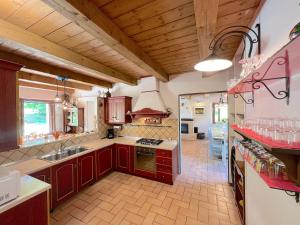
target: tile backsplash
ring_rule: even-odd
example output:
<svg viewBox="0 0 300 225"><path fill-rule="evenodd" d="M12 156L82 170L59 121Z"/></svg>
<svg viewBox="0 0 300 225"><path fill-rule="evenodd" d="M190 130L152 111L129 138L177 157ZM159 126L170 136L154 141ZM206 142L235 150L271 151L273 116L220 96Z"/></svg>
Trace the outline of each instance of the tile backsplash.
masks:
<svg viewBox="0 0 300 225"><path fill-rule="evenodd" d="M124 136L143 137L147 138L166 139L174 139L172 140L178 139L178 120L176 119L172 119L168 118L162 119L162 124L156 125L151 125L145 124L144 119L145 121L144 117L139 119L135 119L132 123L124 125L122 130L120 131L119 131L118 135Z"/></svg>
<svg viewBox="0 0 300 225"><path fill-rule="evenodd" d="M99 98L98 101L98 126L97 124L98 131L97 133L85 134L72 137L67 140L63 140L57 141L50 143L37 145L30 147L26 147L8 151L0 152L0 165L10 163L15 161L24 160L31 158L35 156L40 156L51 152L58 149L61 143L65 142L65 146L70 146L79 144L100 138L105 137L107 128L110 126L104 123L104 114L103 99Z"/></svg>

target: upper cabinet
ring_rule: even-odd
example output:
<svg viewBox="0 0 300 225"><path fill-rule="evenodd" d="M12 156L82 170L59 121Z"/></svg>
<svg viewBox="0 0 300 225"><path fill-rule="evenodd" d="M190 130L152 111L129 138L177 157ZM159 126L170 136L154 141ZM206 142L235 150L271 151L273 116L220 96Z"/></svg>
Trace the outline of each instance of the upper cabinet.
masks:
<svg viewBox="0 0 300 225"><path fill-rule="evenodd" d="M18 111L18 98L17 71L23 66L15 64L0 60L0 151L3 151L18 148L18 115L17 117Z"/></svg>
<svg viewBox="0 0 300 225"><path fill-rule="evenodd" d="M130 115L127 115L127 112L131 112L132 104L132 99L131 97L123 96L118 96L116 97L110 97L105 100L105 117L106 123L113 124L121 124L130 123L132 120Z"/></svg>

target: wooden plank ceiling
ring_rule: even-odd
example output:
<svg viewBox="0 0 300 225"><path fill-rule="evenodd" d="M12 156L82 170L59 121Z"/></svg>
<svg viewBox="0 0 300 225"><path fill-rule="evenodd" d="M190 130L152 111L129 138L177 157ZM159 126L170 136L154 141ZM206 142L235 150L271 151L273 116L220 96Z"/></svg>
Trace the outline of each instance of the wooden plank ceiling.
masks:
<svg viewBox="0 0 300 225"><path fill-rule="evenodd" d="M114 0L110 1L106 0L95 0L98 7L118 25L128 36L132 38L154 59L163 67L168 74L174 74L189 71L193 71L193 65L200 61L199 48L206 48L207 43L200 47L197 34L194 6L197 0L129 0ZM215 32L218 32L228 26L237 25L248 25L252 18L261 0L218 0L218 7L216 15ZM221 54L228 58L232 58L241 41L240 39L229 40L227 51ZM206 16L214 15L215 9L209 8L209 12ZM198 0L202 4L206 1L211 2L216 0ZM215 18L208 18L208 23ZM196 16L202 12L198 12Z"/></svg>
<svg viewBox="0 0 300 225"><path fill-rule="evenodd" d="M10 24L17 26L27 32L32 33L54 44L95 63L98 63L129 78L122 82L134 84L136 79L152 75L149 67L139 64L136 59L139 52L142 60L152 66L152 69L168 75L192 71L194 66L203 56L202 50L206 48L208 41L199 41L199 25L196 26L195 11L196 0L94 0L90 2L117 26L124 35L130 38L131 43L140 49L134 49L135 56L130 57L124 49L119 51L114 45L109 46L106 42L97 37L84 26L68 17L63 11L52 8L49 0L6 0L1 2L0 13L0 19ZM261 0L217 0L217 8L212 15L207 13L207 22L203 25L214 24L213 34L228 26L237 25L249 25ZM109 76L101 76L85 69L84 67L77 67L64 61L38 53L8 40L4 40L0 38L0 49L10 53L45 63L75 72L99 78L113 83L117 82L116 79L109 79ZM242 40L234 39L227 43L228 49L222 54L226 57L232 58ZM64 2L72 4L74 0L62 0L56 2ZM202 3L209 0L198 0ZM198 11L196 17L200 16ZM162 74L161 79L165 80ZM211 24L211 20L216 21Z"/></svg>

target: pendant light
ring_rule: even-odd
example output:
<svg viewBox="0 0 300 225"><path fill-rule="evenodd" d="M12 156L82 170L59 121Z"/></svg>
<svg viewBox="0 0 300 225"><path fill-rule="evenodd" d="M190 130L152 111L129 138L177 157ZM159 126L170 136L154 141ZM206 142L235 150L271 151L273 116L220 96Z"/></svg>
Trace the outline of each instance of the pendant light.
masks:
<svg viewBox="0 0 300 225"><path fill-rule="evenodd" d="M198 63L194 66L194 69L199 71L206 72L211 72L224 70L232 66L232 61L228 60L229 59L224 59L214 54L212 54L206 58L202 61Z"/></svg>
<svg viewBox="0 0 300 225"><path fill-rule="evenodd" d="M63 81L64 93L63 108L65 110L69 109L68 108L68 103L66 97L66 85L65 84L66 78L63 78Z"/></svg>
<svg viewBox="0 0 300 225"><path fill-rule="evenodd" d="M224 43L228 38L233 37L238 38L242 38L243 44L243 54L240 56L243 57L246 49L246 45L247 39L249 44L247 50L249 50L248 54L248 58L250 58L252 53L253 48L253 44L258 43L258 53L259 55L261 50L260 41L260 24L256 24L257 32L251 28L246 26L231 26L224 29L219 32L213 39L209 45L209 49L213 52L209 56L195 65L193 69L203 72L211 72L225 70L233 65L232 61L225 58L221 57L217 54L219 50L225 50Z"/></svg>
<svg viewBox="0 0 300 225"><path fill-rule="evenodd" d="M60 96L59 98L58 89L58 79L56 79L56 95L54 100L56 101L54 102L60 102L61 100Z"/></svg>

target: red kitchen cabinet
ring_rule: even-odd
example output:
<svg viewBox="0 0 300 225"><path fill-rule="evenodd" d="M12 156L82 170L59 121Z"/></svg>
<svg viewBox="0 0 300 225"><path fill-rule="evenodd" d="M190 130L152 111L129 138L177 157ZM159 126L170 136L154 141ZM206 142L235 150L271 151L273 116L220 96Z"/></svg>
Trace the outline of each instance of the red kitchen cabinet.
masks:
<svg viewBox="0 0 300 225"><path fill-rule="evenodd" d="M76 194L77 192L77 158L75 158L54 166L52 168L52 205L54 209L58 204L59 204L70 198Z"/></svg>
<svg viewBox="0 0 300 225"><path fill-rule="evenodd" d="M31 176L42 181L47 183L52 184L51 171L50 167L45 169L31 174L29 175ZM51 210L52 208L52 191L50 188L49 192L50 208Z"/></svg>
<svg viewBox="0 0 300 225"><path fill-rule="evenodd" d="M113 146L111 146L101 149L96 152L96 156L97 178L101 178L102 177L111 171L112 171L113 167Z"/></svg>
<svg viewBox="0 0 300 225"><path fill-rule="evenodd" d="M18 148L18 122L19 118L18 111L19 104L18 103L19 99L17 87L18 87L17 82L17 71L23 66L0 60L0 120L0 129L1 133L0 138L0 151L5 151Z"/></svg>
<svg viewBox="0 0 300 225"><path fill-rule="evenodd" d="M95 172L95 152L92 152L79 157L78 158L78 191L89 185L90 185L95 182L95 177L96 179Z"/></svg>
<svg viewBox="0 0 300 225"><path fill-rule="evenodd" d="M135 150L134 146L128 146L129 148L129 172L130 174L134 174L135 172L134 164L135 158Z"/></svg>
<svg viewBox="0 0 300 225"><path fill-rule="evenodd" d="M132 99L131 97L123 96L118 96L116 97L110 97L105 100L105 117L106 123L113 124L121 124L130 123L132 120L130 115L126 115L129 110L131 112L132 105L131 103Z"/></svg>
<svg viewBox="0 0 300 225"><path fill-rule="evenodd" d="M116 170L122 172L129 173L130 165L131 164L130 159L130 146L126 145L117 144L116 147Z"/></svg>
<svg viewBox="0 0 300 225"><path fill-rule="evenodd" d="M0 225L48 225L49 212L48 207L47 196L47 192L44 192L40 194L14 207L0 214Z"/></svg>
<svg viewBox="0 0 300 225"><path fill-rule="evenodd" d="M31 174L29 175L35 178L45 182L51 184L51 175L50 168L47 168L45 169Z"/></svg>
<svg viewBox="0 0 300 225"><path fill-rule="evenodd" d="M173 150L167 150L157 149L156 152L156 170L157 168L156 175L156 179L161 182L169 184L173 184L176 177L178 173L177 151L177 147Z"/></svg>

